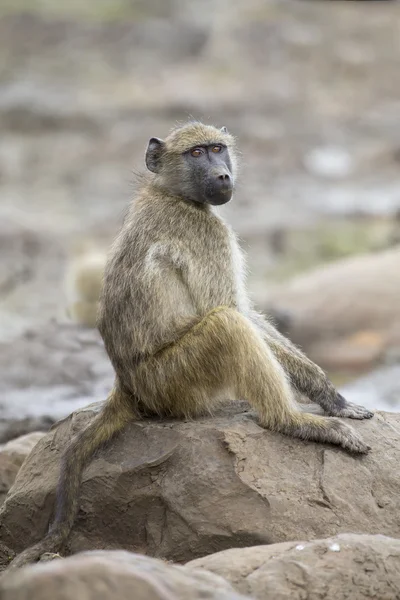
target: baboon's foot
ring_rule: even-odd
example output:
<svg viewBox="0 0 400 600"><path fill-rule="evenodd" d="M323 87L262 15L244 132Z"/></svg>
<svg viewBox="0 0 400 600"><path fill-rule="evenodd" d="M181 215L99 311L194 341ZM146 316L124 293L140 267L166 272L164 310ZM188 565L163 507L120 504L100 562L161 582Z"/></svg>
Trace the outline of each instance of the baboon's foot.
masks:
<svg viewBox="0 0 400 600"><path fill-rule="evenodd" d="M354 429L338 419L332 419L332 429L334 433L334 440L327 439L327 441L331 441L354 453L367 454L371 448L368 444L366 444L358 433Z"/></svg>
<svg viewBox="0 0 400 600"><path fill-rule="evenodd" d="M356 430L340 419L313 415L308 413L288 413L284 422L277 424L275 423L272 430L281 432L292 437L324 444L333 444L341 447L352 453L367 454L371 448L363 440ZM263 424L261 421L261 425L268 429L270 428L267 423Z"/></svg>
<svg viewBox="0 0 400 600"><path fill-rule="evenodd" d="M355 404L347 401L342 395L338 393L337 395L339 400L338 404L330 405L328 410L325 411L329 416L333 416L337 417L357 419L368 419L372 418L374 414L371 410L367 409L360 405Z"/></svg>

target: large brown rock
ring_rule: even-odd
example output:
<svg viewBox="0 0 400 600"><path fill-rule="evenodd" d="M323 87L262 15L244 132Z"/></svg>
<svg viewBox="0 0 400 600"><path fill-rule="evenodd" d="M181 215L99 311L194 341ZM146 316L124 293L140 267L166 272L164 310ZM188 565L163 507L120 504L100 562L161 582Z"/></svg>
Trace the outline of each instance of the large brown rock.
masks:
<svg viewBox="0 0 400 600"><path fill-rule="evenodd" d="M57 419L53 417L44 415L40 416L28 416L21 418L17 417L15 408L14 417L0 418L0 443L3 444L11 440L12 441L20 437L24 437L32 433L34 434L39 431L47 432ZM27 393L27 399L30 397Z"/></svg>
<svg viewBox="0 0 400 600"><path fill-rule="evenodd" d="M0 595L3 600L159 600L213 599L224 600L244 600L244 596L234 591L230 584L215 574L202 570L173 565L147 557L122 551L99 551L85 553L63 560L58 560L27 567L20 571L9 574L0 581Z"/></svg>
<svg viewBox="0 0 400 600"><path fill-rule="evenodd" d="M272 290L264 300L259 297L259 303L273 311L279 309L288 315L285 330L295 342L301 344L306 351L325 368L360 371L367 369L400 349L400 245L387 251L345 259L319 268L295 278L291 281Z"/></svg>
<svg viewBox="0 0 400 600"><path fill-rule="evenodd" d="M370 455L355 457L336 447L295 440L260 428L245 404L230 404L216 416L187 422L150 420L132 424L106 448L99 452L84 474L79 512L65 553L99 548L112 549L121 548L182 562L228 548L274 543L296 539L315 539L343 532L380 533L400 537L400 481L397 473L400 460L400 414L378 413L370 422L352 422L372 448ZM90 421L100 404L95 404L63 421L37 444L19 472L16 481L0 511L0 539L12 550L18 551L45 535L53 508L60 454L73 434Z"/></svg>
<svg viewBox="0 0 400 600"><path fill-rule="evenodd" d="M400 540L378 535L365 535L343 534L332 538L307 542L292 542L241 549L231 549L190 562L187 566L194 568L203 568L222 576L233 584L237 590L258 600L336 600L340 599L363 600L367 598L379 598L379 600L393 600L400 597Z"/></svg>
<svg viewBox="0 0 400 600"><path fill-rule="evenodd" d="M36 444L45 434L37 431L19 437L4 444L0 445L0 505L4 500L5 496L13 483L20 468L23 462Z"/></svg>

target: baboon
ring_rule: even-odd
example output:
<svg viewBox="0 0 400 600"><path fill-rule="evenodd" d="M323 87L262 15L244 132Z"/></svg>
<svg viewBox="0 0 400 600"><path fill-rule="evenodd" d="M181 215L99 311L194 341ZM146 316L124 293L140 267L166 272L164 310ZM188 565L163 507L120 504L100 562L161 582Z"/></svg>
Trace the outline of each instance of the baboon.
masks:
<svg viewBox="0 0 400 600"><path fill-rule="evenodd" d="M72 255L69 259L64 282L67 304L67 315L73 321L87 327L93 328L96 326L98 306L106 260L106 254L100 246L89 240L77 244L73 251Z"/></svg>
<svg viewBox="0 0 400 600"><path fill-rule="evenodd" d="M237 168L235 141L225 128L220 129L197 122L191 122L173 130L165 140L150 138L144 162L151 173L144 177L117 238L114 243L106 266L98 316L98 326L116 374L115 384L101 413L73 440L63 456L57 494L55 519L45 539L18 556L11 565L18 566L36 559L44 552L54 552L64 543L72 527L78 506L78 493L83 469L94 452L131 421L150 414L186 418L212 412L225 398L245 399L257 410L260 426L300 439L337 444L354 453L367 453L369 448L354 430L339 419L330 417L370 418L373 414L364 408L347 402L337 391L321 369L276 330L272 324L253 309L246 292L244 263L235 234L213 208L228 202L234 191ZM300 412L295 401L295 389L323 407L328 417Z"/></svg>

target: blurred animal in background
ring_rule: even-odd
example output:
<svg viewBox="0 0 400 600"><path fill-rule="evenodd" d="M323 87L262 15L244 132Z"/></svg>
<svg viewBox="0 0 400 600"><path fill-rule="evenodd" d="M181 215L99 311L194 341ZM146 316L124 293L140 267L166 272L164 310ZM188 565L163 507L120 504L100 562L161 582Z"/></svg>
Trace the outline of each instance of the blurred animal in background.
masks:
<svg viewBox="0 0 400 600"><path fill-rule="evenodd" d="M96 327L96 320L103 279L104 270L107 258L106 250L99 244L92 240L84 240L75 244L67 266L64 282L67 306L67 316L73 321L81 325L92 328Z"/></svg>

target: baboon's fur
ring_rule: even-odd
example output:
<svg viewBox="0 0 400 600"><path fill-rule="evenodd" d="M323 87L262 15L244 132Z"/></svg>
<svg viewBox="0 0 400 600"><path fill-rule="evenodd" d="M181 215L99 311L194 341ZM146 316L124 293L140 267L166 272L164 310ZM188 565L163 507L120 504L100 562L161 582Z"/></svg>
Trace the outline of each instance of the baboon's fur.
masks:
<svg viewBox="0 0 400 600"><path fill-rule="evenodd" d="M303 439L337 444L353 452L366 453L369 448L353 429L339 419L308 414L298 410L294 397L294 388L321 405L329 417L369 418L373 414L363 408L350 404L338 393L322 371L276 330L264 317L253 310L245 290L243 258L234 233L209 204L190 201L192 178L182 154L195 146L221 144L229 150L232 178L236 175L235 139L225 131L198 123L191 123L175 130L166 138L156 172L144 179L111 251L106 269L98 319L98 326L116 373L115 385L102 412L74 439L64 455L58 487L56 517L46 537L14 560L13 567L37 559L43 552L56 551L68 536L77 511L79 486L84 466L97 448L109 440L129 422L147 413L188 417L211 412L225 398L246 399L257 410L260 424L266 428Z"/></svg>

